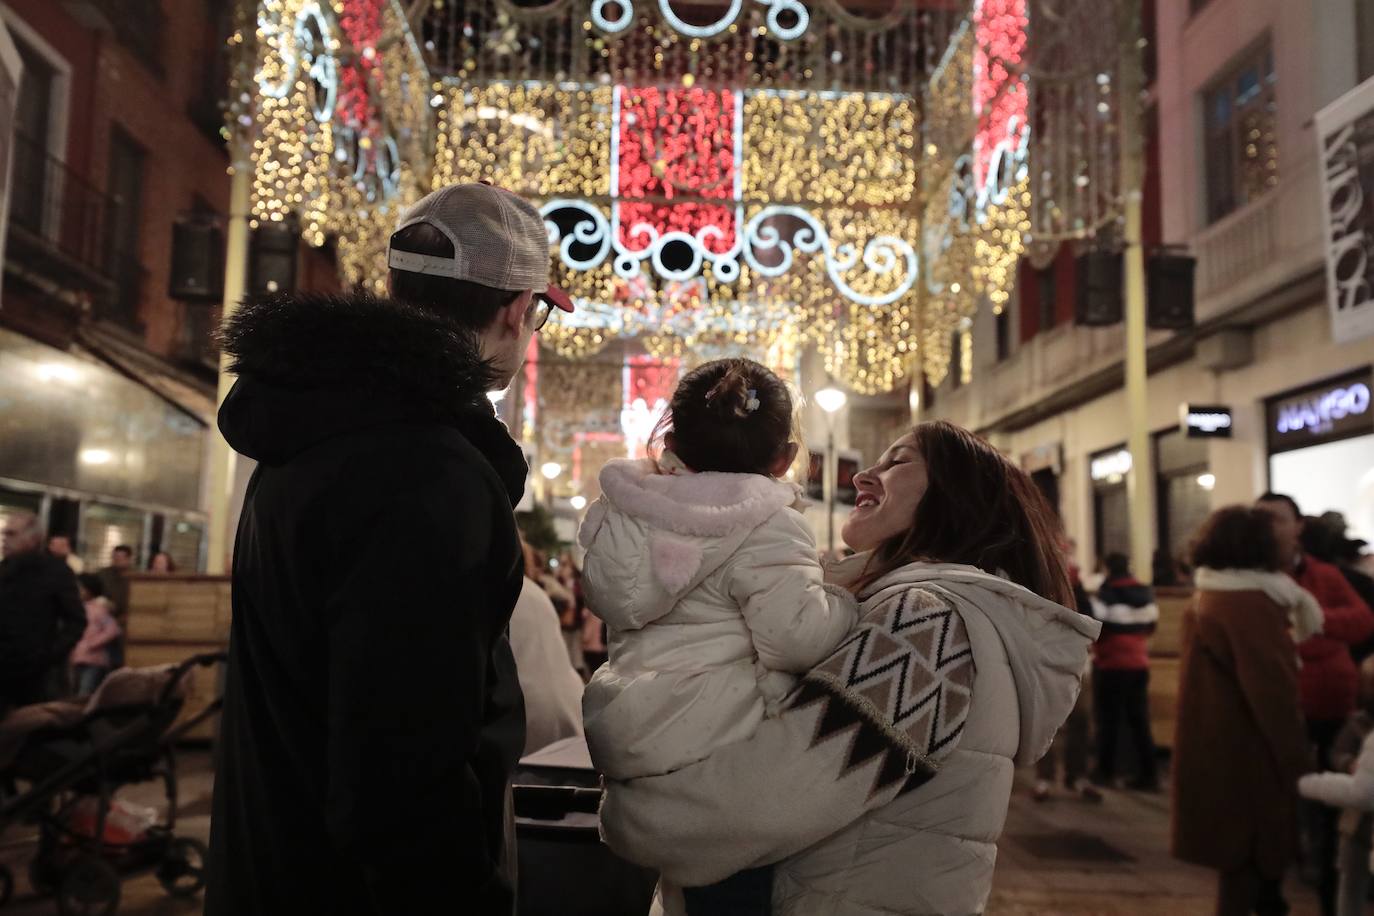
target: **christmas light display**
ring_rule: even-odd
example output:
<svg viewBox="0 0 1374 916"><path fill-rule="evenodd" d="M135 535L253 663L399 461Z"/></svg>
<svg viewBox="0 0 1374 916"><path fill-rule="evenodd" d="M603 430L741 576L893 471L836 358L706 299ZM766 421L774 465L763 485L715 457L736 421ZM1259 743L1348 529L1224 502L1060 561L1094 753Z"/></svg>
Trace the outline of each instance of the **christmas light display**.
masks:
<svg viewBox="0 0 1374 916"><path fill-rule="evenodd" d="M1026 0L988 0L933 10L899 2L850 10L844 0L738 0L703 18L673 0L567 0L533 8L495 0L446 0L429 7L423 52L394 0L260 0L251 35L241 28L233 43L252 45L252 86L241 93L230 117L253 132L254 221L297 218L307 242L336 238L345 281L382 288L385 240L401 208L426 189L458 181L489 180L534 200L546 218L558 280L578 299L578 312L548 325L541 337L560 358L584 360L628 340L660 363L745 350L786 366L806 346L817 348L827 371L858 392L890 391L910 374L919 353L927 376L937 381L950 366L949 332L985 298L1001 309L1024 244L1031 183L1026 166L1030 118L1022 65L1026 44ZM433 82L425 60L443 76Z"/></svg>
<svg viewBox="0 0 1374 916"><path fill-rule="evenodd" d="M418 198L429 169L428 76L418 47L402 26L402 17L392 0L260 0L251 44L246 41L247 23L241 23L230 45L251 47L256 99L241 92L230 112L238 127L252 126L253 197L252 223L298 219L304 240L319 246L329 234L336 238L344 281L384 289L385 241L402 206ZM399 31L402 39L382 48L384 34Z"/></svg>

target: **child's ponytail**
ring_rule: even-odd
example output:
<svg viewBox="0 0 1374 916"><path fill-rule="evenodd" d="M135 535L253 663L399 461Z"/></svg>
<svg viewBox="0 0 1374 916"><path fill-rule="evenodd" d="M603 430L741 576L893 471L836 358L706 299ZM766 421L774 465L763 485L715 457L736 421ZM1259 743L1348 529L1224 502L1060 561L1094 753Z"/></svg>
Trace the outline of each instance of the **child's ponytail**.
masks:
<svg viewBox="0 0 1374 916"><path fill-rule="evenodd" d="M793 434L793 401L785 383L765 367L748 359L725 359L707 363L684 376L674 394L669 409L655 431L655 440L661 442L669 431L673 433L675 455L694 471L769 474L788 450Z"/></svg>

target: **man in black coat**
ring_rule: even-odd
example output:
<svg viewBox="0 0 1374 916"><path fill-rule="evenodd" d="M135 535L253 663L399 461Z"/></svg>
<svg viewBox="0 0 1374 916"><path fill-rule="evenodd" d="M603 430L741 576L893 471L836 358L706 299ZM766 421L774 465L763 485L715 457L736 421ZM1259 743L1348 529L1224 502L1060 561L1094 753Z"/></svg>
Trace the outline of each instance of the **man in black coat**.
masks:
<svg viewBox="0 0 1374 916"><path fill-rule="evenodd" d="M245 303L226 327L224 345L240 378L221 409L219 427L232 447L257 461L240 521L233 565L233 628L215 792L206 909L208 916L511 914L514 909L514 863L508 780L524 741L523 705L506 628L522 584L522 556L513 514L528 472L521 450L494 415L487 393L510 385L532 336L554 307L572 310L566 295L548 284L549 249L543 220L532 206L509 192L476 184L445 187L406 212L388 250L392 297L286 295Z"/></svg>
<svg viewBox="0 0 1374 916"><path fill-rule="evenodd" d="M4 560L0 562L0 718L11 708L42 702L64 692L60 689L68 656L85 630L86 618L75 577L66 563L43 550L43 531L33 513L21 512L7 516L1 533Z"/></svg>

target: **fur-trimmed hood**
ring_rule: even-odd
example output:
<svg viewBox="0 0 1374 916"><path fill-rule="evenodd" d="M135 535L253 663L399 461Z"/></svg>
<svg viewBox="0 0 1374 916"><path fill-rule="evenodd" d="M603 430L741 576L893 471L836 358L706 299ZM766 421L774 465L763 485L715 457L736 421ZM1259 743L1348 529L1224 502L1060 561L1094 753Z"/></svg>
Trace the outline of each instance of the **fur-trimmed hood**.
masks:
<svg viewBox="0 0 1374 916"><path fill-rule="evenodd" d="M405 401L425 403L441 414L482 399L496 378L491 364L482 358L476 335L440 316L407 304L362 293L339 295L295 293L249 299L233 314L222 333L222 349L231 359L231 372L286 389L332 389L387 393Z"/></svg>
<svg viewBox="0 0 1374 916"><path fill-rule="evenodd" d="M239 379L221 407L218 425L231 447L269 467L284 464L302 451L328 439L363 428L396 422L435 423L458 428L498 472L515 500L523 490L526 467L521 452L495 414L485 394L497 379L490 363L482 358L477 336L445 319L405 304L368 295L286 294L248 300L228 321L221 342Z"/></svg>

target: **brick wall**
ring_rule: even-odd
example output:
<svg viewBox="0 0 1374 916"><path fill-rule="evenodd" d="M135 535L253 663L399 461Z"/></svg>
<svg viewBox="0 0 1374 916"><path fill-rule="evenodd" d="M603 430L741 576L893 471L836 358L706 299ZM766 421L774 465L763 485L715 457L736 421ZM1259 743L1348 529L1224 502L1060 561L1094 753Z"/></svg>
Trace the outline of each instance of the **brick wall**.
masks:
<svg viewBox="0 0 1374 916"><path fill-rule="evenodd" d="M137 256L146 272L140 298L139 318L144 324L148 349L160 355L172 357L179 348L185 306L167 296L171 264L173 223L178 214L192 209L197 195L218 212L227 214L229 199L228 157L223 143L212 140L190 119L189 106L201 94L203 62L218 52L207 31L208 13L204 0L162 0L166 16L161 73L156 73L111 37L102 42L94 91L92 144L93 180L98 186L106 187L111 133L118 127L146 152Z"/></svg>

